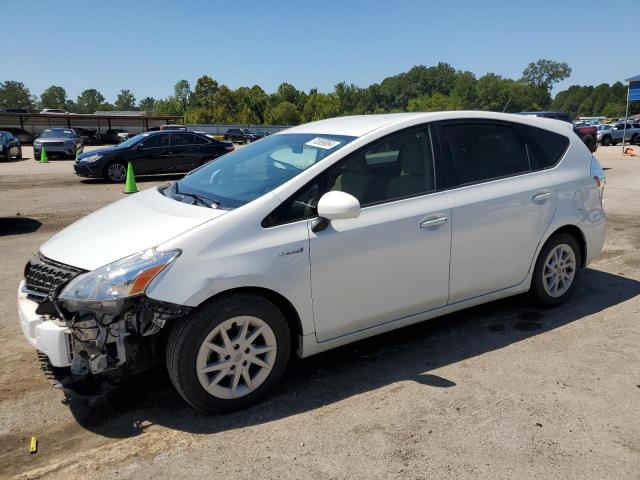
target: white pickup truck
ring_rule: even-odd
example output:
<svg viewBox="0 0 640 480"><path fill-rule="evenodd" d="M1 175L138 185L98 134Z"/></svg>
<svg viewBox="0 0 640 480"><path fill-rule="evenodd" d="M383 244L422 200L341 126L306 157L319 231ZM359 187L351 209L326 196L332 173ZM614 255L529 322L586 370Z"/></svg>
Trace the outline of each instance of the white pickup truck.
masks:
<svg viewBox="0 0 640 480"><path fill-rule="evenodd" d="M623 141L623 134L626 141L630 144L640 144L640 124L627 122L626 133L624 128L625 126L624 122L623 122L611 125L602 125L598 126L597 135L597 140L602 146L615 145Z"/></svg>

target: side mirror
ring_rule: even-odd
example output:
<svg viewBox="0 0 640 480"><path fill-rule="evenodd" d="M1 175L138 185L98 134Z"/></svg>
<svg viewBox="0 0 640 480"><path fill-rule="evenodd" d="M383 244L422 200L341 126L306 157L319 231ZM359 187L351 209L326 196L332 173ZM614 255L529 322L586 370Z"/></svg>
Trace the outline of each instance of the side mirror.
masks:
<svg viewBox="0 0 640 480"><path fill-rule="evenodd" d="M360 203L355 197L347 193L339 191L329 191L320 198L317 209L319 217L314 223L312 227L312 231L317 232L325 229L331 220L357 218L360 214Z"/></svg>

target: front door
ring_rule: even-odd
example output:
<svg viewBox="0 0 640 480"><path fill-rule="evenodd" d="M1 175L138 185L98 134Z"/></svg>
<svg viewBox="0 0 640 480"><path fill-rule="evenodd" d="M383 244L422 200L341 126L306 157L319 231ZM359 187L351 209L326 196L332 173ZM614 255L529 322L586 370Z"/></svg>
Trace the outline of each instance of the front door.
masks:
<svg viewBox="0 0 640 480"><path fill-rule="evenodd" d="M130 154L131 156L130 161L132 162L135 173L140 174L152 173L166 170L169 166L171 161L171 153L169 149L169 139L170 135L168 133L152 134L131 150Z"/></svg>
<svg viewBox="0 0 640 480"><path fill-rule="evenodd" d="M423 127L384 140L353 155L328 169L323 178L324 189L346 191L360 200L362 208L359 218L344 220L335 220L325 229L316 233L310 230L310 255L313 310L317 339L323 341L423 312L446 305L448 294L449 257L451 237L451 213L447 193L436 191L433 158L428 127Z"/></svg>

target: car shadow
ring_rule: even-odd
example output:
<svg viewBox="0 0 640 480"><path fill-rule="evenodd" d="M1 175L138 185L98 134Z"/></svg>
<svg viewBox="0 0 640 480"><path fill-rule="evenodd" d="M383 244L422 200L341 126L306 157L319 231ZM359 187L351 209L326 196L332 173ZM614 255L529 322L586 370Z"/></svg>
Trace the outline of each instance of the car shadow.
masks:
<svg viewBox="0 0 640 480"><path fill-rule="evenodd" d="M179 180L183 178L186 173L179 173L177 174L165 174L143 175L136 175L135 177L136 183L150 183L167 182ZM113 183L105 179L89 178L85 178L81 180L81 183L86 184L111 184ZM124 186L124 182L120 184Z"/></svg>
<svg viewBox="0 0 640 480"><path fill-rule="evenodd" d="M531 337L553 330L623 302L640 294L640 282L620 276L586 268L571 300L556 309L544 310L532 308L527 297L522 295L468 309L371 338L305 359L294 359L275 393L263 402L246 410L226 415L208 416L199 413L187 406L175 391L164 372L157 371L116 386L98 398L67 397L67 404L80 425L97 434L112 438L124 438L137 435L153 424L191 433L214 433L268 422L309 411L401 381L412 381L423 385L425 396L434 388L456 388L456 382L430 372L436 369L496 350Z"/></svg>
<svg viewBox="0 0 640 480"><path fill-rule="evenodd" d="M42 225L41 221L26 217L0 217L0 236L14 235L31 233L37 231Z"/></svg>

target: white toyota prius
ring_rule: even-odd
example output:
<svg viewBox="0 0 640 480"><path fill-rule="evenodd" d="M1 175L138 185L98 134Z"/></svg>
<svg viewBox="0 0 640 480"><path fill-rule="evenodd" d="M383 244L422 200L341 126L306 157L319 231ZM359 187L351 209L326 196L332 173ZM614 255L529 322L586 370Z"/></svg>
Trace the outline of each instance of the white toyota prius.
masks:
<svg viewBox="0 0 640 480"><path fill-rule="evenodd" d="M90 377L114 379L165 363L174 386L190 405L205 412L225 412L252 405L278 383L292 354L305 357L370 336L492 300L527 292L542 306L558 306L572 294L581 270L602 252L606 226L602 202L604 175L600 165L566 122L490 112L441 112L342 117L309 123L272 135L198 168L177 182L129 196L76 222L47 241L28 263L18 292L20 325L28 341L57 367L67 367L71 379Z"/></svg>

